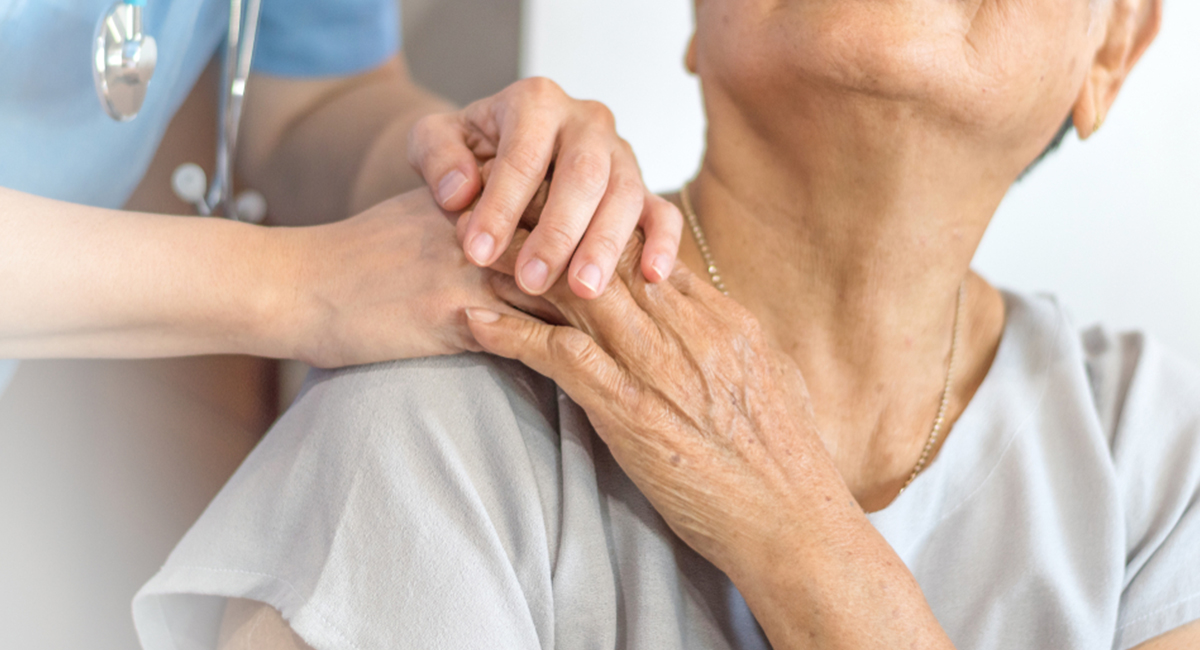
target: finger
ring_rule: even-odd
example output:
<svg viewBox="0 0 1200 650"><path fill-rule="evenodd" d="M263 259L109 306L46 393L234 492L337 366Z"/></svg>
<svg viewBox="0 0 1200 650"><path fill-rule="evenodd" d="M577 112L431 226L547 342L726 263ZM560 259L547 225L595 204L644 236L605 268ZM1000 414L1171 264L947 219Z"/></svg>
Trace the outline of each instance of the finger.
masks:
<svg viewBox="0 0 1200 650"><path fill-rule="evenodd" d="M541 297L528 295L519 288L514 278L510 276L496 273L489 278L489 283L496 297L510 306L545 322L556 325L567 325L568 321L551 303Z"/></svg>
<svg viewBox="0 0 1200 650"><path fill-rule="evenodd" d="M518 228L514 233L513 237L508 247L488 269L510 276L515 275L516 261L522 247L529 236L530 232L523 228Z"/></svg>
<svg viewBox="0 0 1200 650"><path fill-rule="evenodd" d="M575 294L584 298L595 298L605 290L636 227L641 216L646 192L641 180L640 172L630 159L621 164L614 156L614 167L606 193L584 237L571 261L569 276L570 285Z"/></svg>
<svg viewBox="0 0 1200 650"><path fill-rule="evenodd" d="M442 346L439 350L425 352L431 356L441 354L456 354L463 351L476 352L485 352L484 348L476 341L470 326L470 320L467 316L466 310L460 310L452 324L440 329L436 335L441 342ZM518 309L505 303L502 299L495 297L486 300L484 309L508 315L514 317L528 317L525 313Z"/></svg>
<svg viewBox="0 0 1200 650"><path fill-rule="evenodd" d="M456 222L456 238L459 245L462 246L465 240L467 226L470 219L471 211L461 213Z"/></svg>
<svg viewBox="0 0 1200 650"><path fill-rule="evenodd" d="M539 222L542 214L548 201L551 183L545 179L540 185L524 211L519 221L519 226L529 230L533 230Z"/></svg>
<svg viewBox="0 0 1200 650"><path fill-rule="evenodd" d="M528 318L516 317L485 309L467 309L470 329L476 341L488 352L518 361L556 382L569 396L586 410L594 412L617 400L622 393L627 380L615 361L604 352L590 336L574 328L554 326Z"/></svg>
<svg viewBox="0 0 1200 650"><path fill-rule="evenodd" d="M435 198L442 208L449 211L458 211L467 207L474 199L483 185L474 152L468 146L468 132L457 113L431 115L421 119L413 126L408 143L408 160L433 190Z"/></svg>
<svg viewBox="0 0 1200 650"><path fill-rule="evenodd" d="M501 125L499 148L484 191L468 225L466 252L469 258L479 266L490 266L507 246L519 219L545 177L554 156L559 124L561 120L558 109L535 104L524 110L509 110Z"/></svg>
<svg viewBox="0 0 1200 650"><path fill-rule="evenodd" d="M669 277L675 265L682 235L683 216L673 203L647 192L641 218L641 224L646 239L641 258L641 269L644 276L648 281L655 283L661 282Z"/></svg>
<svg viewBox="0 0 1200 650"><path fill-rule="evenodd" d="M606 350L620 361L636 365L639 359L661 339L661 332L651 317L645 312L634 298L630 287L618 271L602 295L592 299L579 298L564 281L557 283L542 296L559 310L571 325L588 333ZM625 255L618 265L627 264L629 255ZM634 278L635 283L645 284L640 275Z"/></svg>
<svg viewBox="0 0 1200 650"><path fill-rule="evenodd" d="M589 103L586 115L586 122L575 128L568 129L561 134L548 200L539 222L521 255L518 265L518 279L523 289L532 294L538 294L546 290L563 272L606 196L614 172L619 171L630 181L627 169L613 170L613 157L615 130L610 112L599 103ZM587 293L591 298L602 291L600 267L592 267L585 281L593 286ZM640 202L640 179L635 200Z"/></svg>
<svg viewBox="0 0 1200 650"><path fill-rule="evenodd" d="M691 299L701 302L710 303L728 298L715 287L707 273L699 274L694 272L682 263L676 263L669 277L669 284L681 294Z"/></svg>

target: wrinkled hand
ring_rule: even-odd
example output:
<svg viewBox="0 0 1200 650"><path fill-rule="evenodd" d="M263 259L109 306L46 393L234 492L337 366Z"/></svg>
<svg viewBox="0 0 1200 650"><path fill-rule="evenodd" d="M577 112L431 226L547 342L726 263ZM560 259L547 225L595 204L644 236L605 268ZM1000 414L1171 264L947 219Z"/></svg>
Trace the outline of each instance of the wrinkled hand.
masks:
<svg viewBox="0 0 1200 650"><path fill-rule="evenodd" d="M494 272L469 263L457 243L453 216L439 208L426 187L388 200L350 219L321 226L270 230L270 236L281 238L290 276L280 284L294 287L294 293L281 297L277 313L293 321L283 331L296 332L280 355L298 359L321 368L480 350L466 324L465 308L480 305L512 315L520 313L496 297L490 283ZM522 294L510 302L532 313L553 315L541 299Z"/></svg>
<svg viewBox="0 0 1200 650"><path fill-rule="evenodd" d="M520 361L557 382L582 408L619 463L681 539L731 575L753 570L746 565L776 554L771 545L812 519L813 513L835 499L842 506L851 500L816 431L805 382L793 361L767 343L758 323L749 312L679 264L665 283L648 284L633 269L638 250L634 246L623 258L616 278L599 298L583 302L559 284L544 295L571 325L555 326L522 316L482 309L469 310L471 331L486 351ZM514 289L499 282L496 286L501 297L514 298Z"/></svg>
<svg viewBox="0 0 1200 650"><path fill-rule="evenodd" d="M440 206L449 211L464 210L479 198L465 225L463 247L470 259L480 267L492 266L509 247L520 217L553 164L554 176L544 216L522 247L514 264L520 288L529 295L539 295L554 284L570 263L568 284L578 297L591 298L604 293L626 244L639 224L646 233L647 243L640 265L645 278L655 282L665 279L675 262L683 222L677 208L645 189L637 162L628 144L617 135L612 114L602 103L572 99L550 80L535 78L518 81L498 94L474 103L459 112L428 116L416 124L409 138L409 159L434 190ZM493 172L485 187L479 167L491 160Z"/></svg>

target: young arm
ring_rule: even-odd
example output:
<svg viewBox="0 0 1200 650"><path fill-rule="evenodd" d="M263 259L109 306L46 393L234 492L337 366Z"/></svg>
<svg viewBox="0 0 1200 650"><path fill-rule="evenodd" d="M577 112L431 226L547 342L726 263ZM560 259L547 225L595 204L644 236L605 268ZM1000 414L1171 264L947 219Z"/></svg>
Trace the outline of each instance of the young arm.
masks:
<svg viewBox="0 0 1200 650"><path fill-rule="evenodd" d="M643 184L637 162L629 146L617 135L612 114L600 103L574 100L548 79L525 79L458 112L412 79L402 58L397 56L374 70L346 77L303 79L253 75L249 82L238 163L243 179L266 195L274 220L291 225L329 222L353 214L385 198L428 182L443 209L461 211L480 199L467 224L463 247L473 262L482 267L492 265L509 244L520 217L554 162L554 177L546 212L518 259L522 289L535 296L546 289L570 266L572 286L581 297L595 297L606 287L625 244L639 224L648 232L643 270L650 281L662 281L673 267L683 220L671 204L655 200ZM492 171L485 191L479 166L490 162Z"/></svg>
<svg viewBox="0 0 1200 650"><path fill-rule="evenodd" d="M455 227L426 191L419 190L384 203L352 219L328 225L303 228L265 228L213 218L186 218L100 209L55 201L0 188L0 335L0 358L79 357L130 358L232 353L300 359L324 367L455 352L475 348L461 311L473 298L500 306L487 287L486 271L469 264L456 244Z"/></svg>

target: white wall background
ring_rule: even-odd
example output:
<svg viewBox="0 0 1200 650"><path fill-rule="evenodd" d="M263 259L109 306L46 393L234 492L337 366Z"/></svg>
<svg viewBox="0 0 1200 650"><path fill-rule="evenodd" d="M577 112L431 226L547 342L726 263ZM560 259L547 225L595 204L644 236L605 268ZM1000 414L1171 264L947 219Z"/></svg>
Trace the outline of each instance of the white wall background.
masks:
<svg viewBox="0 0 1200 650"><path fill-rule="evenodd" d="M1085 145L1073 139L1009 194L976 256L976 267L997 285L1024 291L1055 292L1081 325L1102 321L1115 328L1144 328L1200 364L1200 82L1200 1L1166 0L1163 32L1138 67L1101 132ZM697 169L702 147L703 121L698 85L686 72L681 61L691 27L691 0L525 0L521 74L551 76L573 95L605 101L615 112L620 130L637 152L648 184L657 191L676 188Z"/></svg>

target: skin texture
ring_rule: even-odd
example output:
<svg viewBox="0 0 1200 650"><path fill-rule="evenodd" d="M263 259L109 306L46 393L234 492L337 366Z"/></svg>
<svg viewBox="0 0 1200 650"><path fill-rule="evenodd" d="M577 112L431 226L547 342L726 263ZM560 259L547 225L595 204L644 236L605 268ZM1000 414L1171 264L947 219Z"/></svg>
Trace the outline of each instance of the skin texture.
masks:
<svg viewBox="0 0 1200 650"><path fill-rule="evenodd" d="M654 256L646 260L646 276L661 281L674 263L682 221L676 208L656 197L647 199L633 155L614 130L611 116L593 103L572 100L547 81L526 80L459 113L432 114L452 108L414 83L400 58L369 72L346 78L306 80L251 76L238 159L242 180L266 194L274 222L308 228L266 229L214 219L182 219L67 204L0 188L0 304L0 358L91 357L122 358L227 353L292 358L325 367L478 349L467 327L463 309L471 303L506 309L491 293L485 270L454 248L454 214L479 199L483 166L497 169L470 221L472 229L487 229L504 247L553 160L563 158L552 204L522 260L542 259L549 285L573 258L576 268L597 267L601 277L592 288L573 280L581 296L591 296L604 286L632 230L640 224L654 237ZM396 200L384 200L427 181L435 188L453 188L436 202L424 187ZM467 180L446 186L444 177L456 173ZM356 215L340 224L311 227Z"/></svg>
<svg viewBox="0 0 1200 650"><path fill-rule="evenodd" d="M1123 81L1156 33L1162 14L1159 0L974 0L960 4L919 0L697 0L697 29L686 60L703 84L709 121L708 148L692 197L732 297L724 297L686 267L703 268L697 249L688 243L667 283L649 284L637 271L638 249L629 249L611 285L596 300L582 301L561 282L544 295L565 325L478 308L467 311L476 340L488 351L523 362L557 382L583 409L618 461L679 537L731 576L775 648L951 648L913 577L863 514L890 504L916 462L934 417L948 359L957 290L965 281L967 294L960 373L952 386L948 425L960 414L989 368L1003 327L1003 305L998 292L969 270L970 260L1000 199L1070 113L1081 136L1089 137L1111 107ZM1200 645L1200 626L1192 623L1145 644L1144 649ZM497 282L497 293L514 296L516 285Z"/></svg>
<svg viewBox="0 0 1200 650"><path fill-rule="evenodd" d="M681 538L732 577L776 648L949 647L913 578L862 514L890 504L911 471L930 430L947 364L957 286L966 282L968 297L959 380L952 386L949 421L960 414L990 366L1004 322L999 292L969 271L969 262L1002 196L1071 113L1082 137L1091 136L1114 100L1124 79L1157 32L1162 6L1155 0L1114 0L1110 2L979 0L970 3L789 0L698 0L696 32L686 59L703 84L709 121L708 150L692 195L732 300L680 267L664 285L649 286L627 270L606 294L587 305L558 289L546 297L570 322L565 328L481 310L468 311L477 340L490 352L519 360L553 379L584 408L613 455ZM690 245L681 256L689 266L700 262Z"/></svg>

